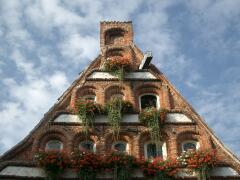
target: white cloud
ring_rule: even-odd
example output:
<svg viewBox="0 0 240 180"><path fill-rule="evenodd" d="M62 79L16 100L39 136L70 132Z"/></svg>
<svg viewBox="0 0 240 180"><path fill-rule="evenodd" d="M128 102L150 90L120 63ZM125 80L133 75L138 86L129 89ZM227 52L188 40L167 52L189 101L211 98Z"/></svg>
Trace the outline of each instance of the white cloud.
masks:
<svg viewBox="0 0 240 180"><path fill-rule="evenodd" d="M8 89L8 93L10 94L8 102L4 102L3 106L0 111L0 115L1 119L0 124L0 130L2 134L1 144L3 144L5 148L1 149L0 151L6 150L8 148L12 146L26 135L39 121L45 112L50 108L60 95L69 83L64 73L60 72L56 72L49 76L43 76L37 80L37 78L20 83L17 82L13 79L4 79L3 81L5 85ZM17 129L21 129L21 131L16 131Z"/></svg>
<svg viewBox="0 0 240 180"><path fill-rule="evenodd" d="M195 43L199 43L203 46L205 46L208 51L212 54L221 54L221 56L227 55L233 53L233 51L239 51L239 47L236 46L235 40L231 38L231 32L233 27L237 27L240 23L239 22L240 10L239 12L240 1L236 0L223 0L213 1L209 0L197 1L191 0L193 1L185 1L188 8L191 13L190 18L191 16L191 21L190 25L193 30L197 32L198 42L195 38Z"/></svg>
<svg viewBox="0 0 240 180"><path fill-rule="evenodd" d="M240 87L240 82L237 75L240 72L235 69L228 69L219 77L223 83L219 84L215 83L215 84L208 87L198 87L198 92L194 98L194 102L199 112L205 119L210 126L223 141L233 150L239 155L240 153L239 148L240 144L235 140L240 138L240 136L238 132L240 127L240 123L239 121L240 117L240 113L239 109L240 105L240 94L238 90ZM226 81L226 77L231 71L231 81Z"/></svg>
<svg viewBox="0 0 240 180"><path fill-rule="evenodd" d="M75 25L79 24L80 21L81 23L82 18L69 10L63 7L62 6L59 0L50 0L52 1L45 0L41 0L39 1L32 1L32 3L27 5L29 6L26 9L26 14L33 25L34 25L38 28L40 28L41 32L47 32L51 31L52 28L56 27L63 28L66 26L70 25Z"/></svg>
<svg viewBox="0 0 240 180"><path fill-rule="evenodd" d="M86 37L81 36L78 34L73 34L69 36L67 36L67 37L59 46L60 51L63 56L71 61L76 64L78 64L82 62L85 64L87 62L83 62L83 59L92 59L97 56L98 50L99 49L98 46L99 46L98 41L96 38L89 36L84 36Z"/></svg>

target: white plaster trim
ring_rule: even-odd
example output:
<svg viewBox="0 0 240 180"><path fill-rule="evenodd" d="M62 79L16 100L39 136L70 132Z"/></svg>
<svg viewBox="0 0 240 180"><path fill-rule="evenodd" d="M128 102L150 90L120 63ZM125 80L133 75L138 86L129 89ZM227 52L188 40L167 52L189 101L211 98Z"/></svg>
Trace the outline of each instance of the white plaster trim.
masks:
<svg viewBox="0 0 240 180"><path fill-rule="evenodd" d="M142 79L146 80L148 79L152 80L153 79L158 79L150 72L128 72L130 73L125 73L125 76L124 77L128 79ZM114 79L118 77L108 72L93 72L89 77L88 75L88 79Z"/></svg>
<svg viewBox="0 0 240 180"><path fill-rule="evenodd" d="M36 167L16 166L6 166L5 168L0 171L0 175L3 176L8 176L27 177L35 177L33 178L40 177L46 177L45 172L40 168ZM224 177L228 176L233 177L240 177L240 176L235 170L230 167L215 167L210 173L211 176L217 176ZM67 178L77 178L77 174L71 169L66 169L62 176L62 177ZM101 173L96 175L99 178L103 178L107 177L111 178L113 176L109 173ZM132 173L133 175L133 177L143 177L143 176L142 172L137 169ZM185 173L182 171L176 176L181 177L189 177L194 176Z"/></svg>
<svg viewBox="0 0 240 180"><path fill-rule="evenodd" d="M53 120L53 122L70 123L80 123L82 122L77 115L65 114L61 114ZM138 123L139 121L138 114L124 114L122 118L122 122L129 123ZM95 118L95 123L106 123L108 122L107 117L107 115L97 115Z"/></svg>
<svg viewBox="0 0 240 180"><path fill-rule="evenodd" d="M60 115L56 117L53 121L53 122L60 123L80 123L82 122L77 115L67 114L60 114ZM138 114L124 114L123 117L122 122L129 123L139 123L139 121ZM177 121L171 118L179 115L179 113L169 113L167 116L166 122L170 122L171 123L175 122L180 123L192 122L193 121L183 114L181 114L181 117L187 118L189 119L185 120ZM107 115L96 115L95 119L95 123L106 123L108 122L107 117Z"/></svg>
<svg viewBox="0 0 240 180"><path fill-rule="evenodd" d="M214 176L240 176L235 170L230 167L217 167L213 168L210 172L211 175Z"/></svg>
<svg viewBox="0 0 240 180"><path fill-rule="evenodd" d="M193 121L188 117L184 114L180 113L168 113L167 116L167 122L176 123L192 123Z"/></svg>

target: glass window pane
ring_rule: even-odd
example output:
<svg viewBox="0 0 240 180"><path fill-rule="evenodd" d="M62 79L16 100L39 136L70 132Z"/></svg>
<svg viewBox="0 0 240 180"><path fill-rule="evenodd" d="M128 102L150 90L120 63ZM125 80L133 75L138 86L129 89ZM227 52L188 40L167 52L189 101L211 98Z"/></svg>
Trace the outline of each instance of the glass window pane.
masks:
<svg viewBox="0 0 240 180"><path fill-rule="evenodd" d="M46 149L49 150L61 150L62 148L62 143L61 142L56 140L57 141L53 140L51 141L49 141L46 146Z"/></svg>
<svg viewBox="0 0 240 180"><path fill-rule="evenodd" d="M155 143L151 143L147 145L147 158L154 158L158 156L158 157L162 157L163 156L162 151L162 145L156 145Z"/></svg>
<svg viewBox="0 0 240 180"><path fill-rule="evenodd" d="M196 150L196 143L192 142L186 142L188 143L184 143L183 146L183 150L186 151L192 150Z"/></svg>
<svg viewBox="0 0 240 180"><path fill-rule="evenodd" d="M86 151L94 152L93 151L93 146L94 146L92 142L88 141L83 141L85 142L81 142L80 145L81 150Z"/></svg>
<svg viewBox="0 0 240 180"><path fill-rule="evenodd" d="M158 155L157 154L156 144L151 144L153 143L147 145L147 157L150 158L154 158Z"/></svg>
<svg viewBox="0 0 240 180"><path fill-rule="evenodd" d="M157 105L157 100L156 96L152 95L145 95L141 97L141 109L144 109L148 107L155 107L156 109Z"/></svg>
<svg viewBox="0 0 240 180"><path fill-rule="evenodd" d="M114 150L121 152L126 152L126 143L116 143L114 146Z"/></svg>

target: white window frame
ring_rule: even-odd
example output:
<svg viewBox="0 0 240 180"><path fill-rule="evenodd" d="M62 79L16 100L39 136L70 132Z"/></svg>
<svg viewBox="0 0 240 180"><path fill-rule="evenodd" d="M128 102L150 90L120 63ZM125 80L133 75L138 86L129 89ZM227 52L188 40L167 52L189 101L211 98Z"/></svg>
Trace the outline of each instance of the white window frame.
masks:
<svg viewBox="0 0 240 180"><path fill-rule="evenodd" d="M185 152L184 148L184 144L188 143L192 143L196 145L196 149L197 151L200 147L200 145L198 141L192 140L186 140L188 141L183 141L181 144L182 152Z"/></svg>
<svg viewBox="0 0 240 180"><path fill-rule="evenodd" d="M94 97L94 101L92 102L96 102L96 99L97 101L96 95L86 95L83 97L85 101L87 98Z"/></svg>
<svg viewBox="0 0 240 180"><path fill-rule="evenodd" d="M144 155L145 159L148 159L147 148L149 144L156 144L156 148L158 149L155 150L159 151L158 147L159 148L160 146L162 149L162 156L163 160L166 160L167 158L167 149L166 142L161 142L157 143L152 141L149 141L145 143L144 146Z"/></svg>
<svg viewBox="0 0 240 180"><path fill-rule="evenodd" d="M139 97L139 107L141 111L142 109L141 100L142 96L149 95L155 96L157 100L156 104L156 108L159 109L160 109L160 99L158 95L153 93L143 93L145 94L141 94Z"/></svg>
<svg viewBox="0 0 240 180"><path fill-rule="evenodd" d="M46 143L45 147L45 151L53 151L51 150L58 151L62 151L63 147L63 143L59 140L56 140L52 139L54 140L50 140ZM60 149L53 149L49 148L49 143L53 143L54 142L60 143Z"/></svg>
<svg viewBox="0 0 240 180"><path fill-rule="evenodd" d="M94 141L88 140L84 140L86 141L81 141L79 144L79 148L80 148L82 143L89 143L93 144L93 153L96 153L96 143L92 142Z"/></svg>
<svg viewBox="0 0 240 180"><path fill-rule="evenodd" d="M123 141L117 141L113 143L112 146L112 150L115 150L115 145L119 143L122 143L126 145L126 151L125 152L129 154L129 144L127 142Z"/></svg>

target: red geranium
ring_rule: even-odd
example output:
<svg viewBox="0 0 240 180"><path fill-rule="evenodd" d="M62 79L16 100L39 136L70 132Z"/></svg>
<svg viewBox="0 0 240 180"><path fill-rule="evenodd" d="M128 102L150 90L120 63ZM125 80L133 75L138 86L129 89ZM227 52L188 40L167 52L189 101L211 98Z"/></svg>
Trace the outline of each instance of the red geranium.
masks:
<svg viewBox="0 0 240 180"><path fill-rule="evenodd" d="M175 159L163 160L162 158L158 157L151 162L147 161L145 161L145 162L142 166L143 173L147 176L155 176L165 178L173 176L178 172L178 166L179 166L176 160Z"/></svg>
<svg viewBox="0 0 240 180"><path fill-rule="evenodd" d="M46 151L48 152L43 151L39 151L35 156L35 160L37 161L37 165L45 170L45 171L49 179L56 177L63 172L66 167L68 166L69 162L68 158L66 155L66 153L57 151Z"/></svg>
<svg viewBox="0 0 240 180"><path fill-rule="evenodd" d="M100 155L89 152L79 150L75 150L71 155L71 164L74 169L78 172L78 176L85 180L90 179L95 179L97 171L98 171L101 169L102 165L102 159Z"/></svg>

